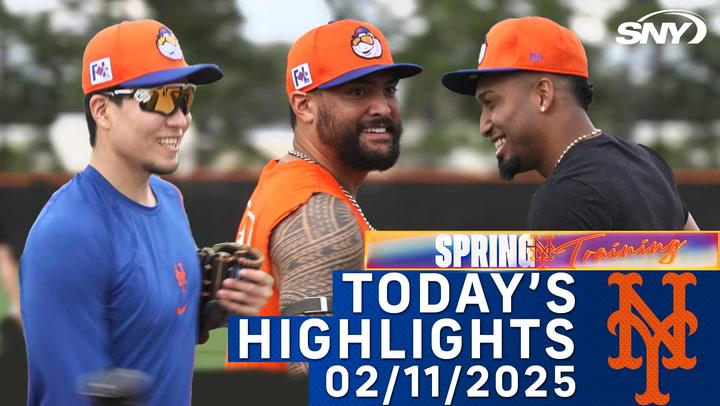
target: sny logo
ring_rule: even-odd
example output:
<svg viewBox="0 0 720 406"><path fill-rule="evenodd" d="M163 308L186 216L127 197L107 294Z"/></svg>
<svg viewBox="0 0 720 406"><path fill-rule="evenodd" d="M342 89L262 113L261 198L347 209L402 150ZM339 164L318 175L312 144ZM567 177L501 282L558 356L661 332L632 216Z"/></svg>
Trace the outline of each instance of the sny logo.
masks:
<svg viewBox="0 0 720 406"><path fill-rule="evenodd" d="M694 24L696 28L696 34L687 44L699 44L705 37L707 33L707 28L703 18L699 15L690 11L675 9L666 9L647 14L639 19L635 22L624 22L618 26L618 33L621 36L616 37L616 42L623 45L638 44L647 44L650 36L656 44L665 44L668 36L670 35L672 44L679 44L684 33ZM687 18L691 22L684 22L679 28L676 22L661 22L659 31L653 23L645 20L657 15L675 15Z"/></svg>
<svg viewBox="0 0 720 406"><path fill-rule="evenodd" d="M670 394L661 392L659 388L659 355L661 342L670 351L671 357L662 356L662 365L668 369L692 369L696 365L697 357L688 358L686 354L686 324L689 328L689 336L696 332L698 325L697 317L686 309L686 285L696 285L696 277L688 272L680 274L666 273L661 280L663 285L672 284L673 292L673 312L661 321L634 289L633 285L642 285L644 279L637 273L612 273L608 280L608 285L617 285L619 289L619 308L608 317L607 327L612 334L618 336L619 346L619 353L617 357L608 357L608 364L613 369L639 369L643 362L643 356L634 357L632 353L632 335L634 330L639 334L645 345L646 390L642 393L636 393L635 398L636 402L641 405L655 404L664 405L670 401ZM634 313L633 308L639 315Z"/></svg>

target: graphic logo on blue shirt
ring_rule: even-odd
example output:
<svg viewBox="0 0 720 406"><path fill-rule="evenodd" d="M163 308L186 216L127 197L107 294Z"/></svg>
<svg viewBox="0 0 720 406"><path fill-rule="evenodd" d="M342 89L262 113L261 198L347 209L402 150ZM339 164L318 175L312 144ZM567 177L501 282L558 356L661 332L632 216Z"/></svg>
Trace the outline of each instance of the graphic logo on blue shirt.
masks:
<svg viewBox="0 0 720 406"><path fill-rule="evenodd" d="M180 288L183 295L185 295L187 291L186 288L187 283L186 276L186 272L182 263L183 262L177 262L174 267L175 277L177 280L178 287ZM188 306L188 301L185 297L185 304L176 308L176 314L180 315L184 314Z"/></svg>

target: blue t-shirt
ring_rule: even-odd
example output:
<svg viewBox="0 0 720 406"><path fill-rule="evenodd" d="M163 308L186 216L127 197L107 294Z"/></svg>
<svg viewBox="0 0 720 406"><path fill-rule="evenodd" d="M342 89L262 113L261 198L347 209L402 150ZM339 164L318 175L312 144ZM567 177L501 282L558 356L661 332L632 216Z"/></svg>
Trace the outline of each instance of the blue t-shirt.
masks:
<svg viewBox="0 0 720 406"><path fill-rule="evenodd" d="M190 399L195 345L197 340L200 274L195 245L179 191L171 184L155 176L150 177L150 185L157 201L156 207L142 206L121 194L94 167L88 166L54 194L40 213L28 236L20 267L21 305L28 357L29 383L28 405L83 405L89 402L75 390L81 377L90 372L110 368L127 368L143 371L152 378L149 405L189 405Z"/></svg>

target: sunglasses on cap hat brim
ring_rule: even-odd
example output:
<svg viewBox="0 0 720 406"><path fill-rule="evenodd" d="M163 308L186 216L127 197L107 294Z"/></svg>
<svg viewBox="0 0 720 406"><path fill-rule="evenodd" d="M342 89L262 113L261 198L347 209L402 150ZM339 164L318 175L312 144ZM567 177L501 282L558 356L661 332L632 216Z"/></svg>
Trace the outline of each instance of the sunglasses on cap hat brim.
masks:
<svg viewBox="0 0 720 406"><path fill-rule="evenodd" d="M196 88L195 84L169 84L152 88L117 89L100 93L109 96L120 96L133 97L139 104L141 110L148 112L157 113L166 116L173 115L179 108L185 116L190 112L194 97L194 93Z"/></svg>

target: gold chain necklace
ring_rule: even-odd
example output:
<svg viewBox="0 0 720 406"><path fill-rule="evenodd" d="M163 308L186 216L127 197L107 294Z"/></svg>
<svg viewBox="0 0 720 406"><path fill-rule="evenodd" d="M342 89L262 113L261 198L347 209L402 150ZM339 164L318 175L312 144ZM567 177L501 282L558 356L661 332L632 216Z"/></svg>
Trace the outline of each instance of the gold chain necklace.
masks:
<svg viewBox="0 0 720 406"><path fill-rule="evenodd" d="M353 195L341 185L338 183L340 188L343 193L352 204L353 206L358 212L371 231L376 229L371 225L367 219L358 203ZM288 154L296 157L316 165L320 166L317 161L305 154L299 151L295 150L289 150Z"/></svg>
<svg viewBox="0 0 720 406"><path fill-rule="evenodd" d="M569 150L573 148L577 144L585 140L596 136L602 133L602 129L596 129L590 133L582 135L575 139L569 144L565 148L555 163L554 168L556 168Z"/></svg>

